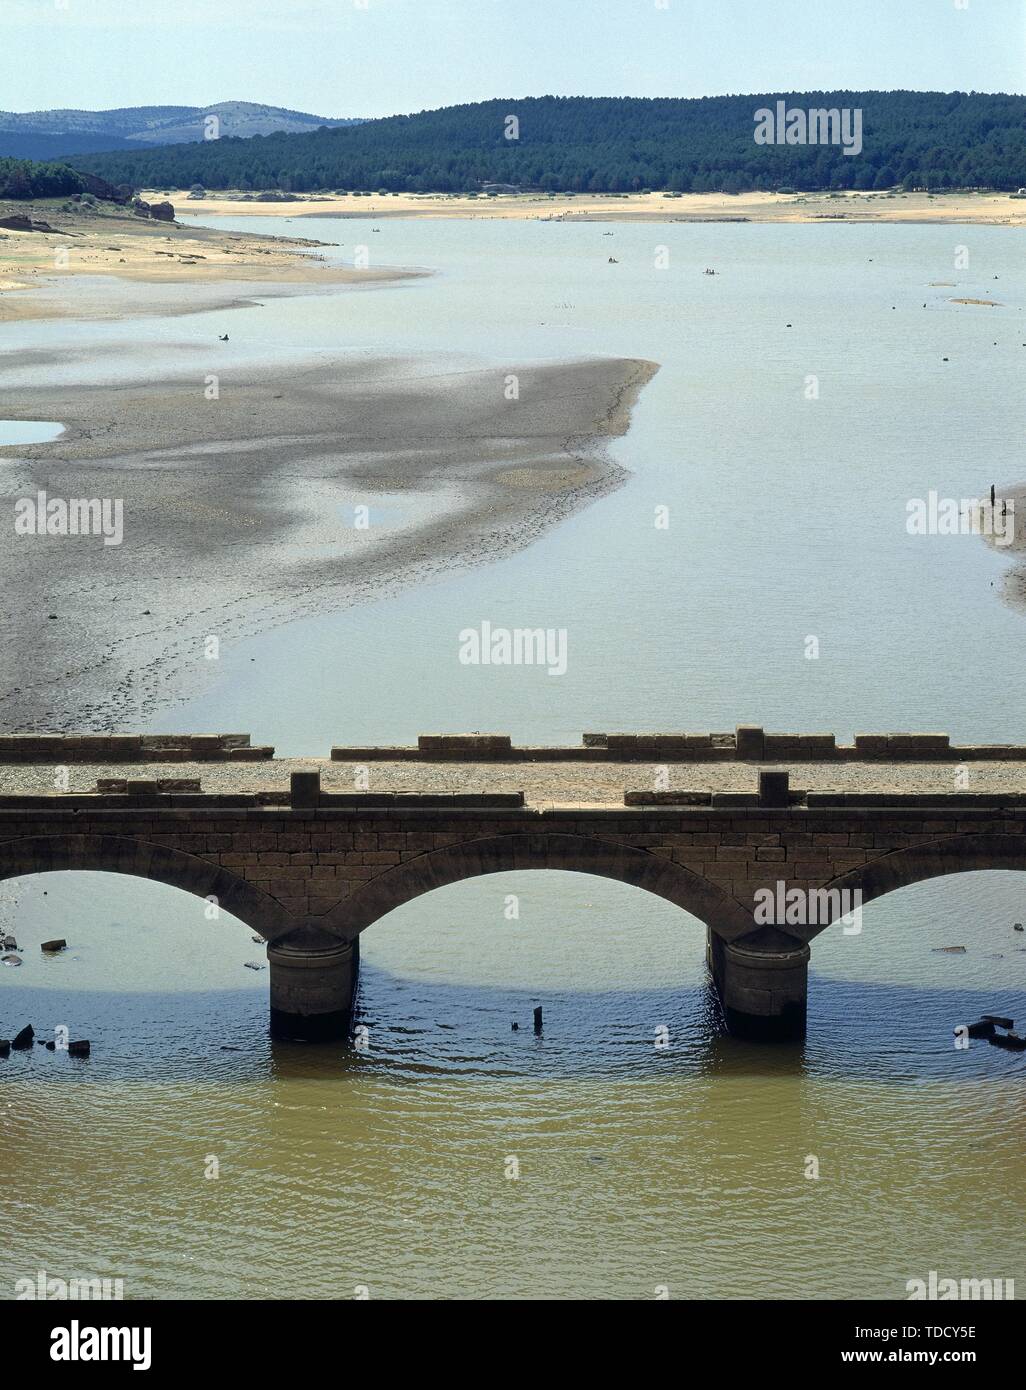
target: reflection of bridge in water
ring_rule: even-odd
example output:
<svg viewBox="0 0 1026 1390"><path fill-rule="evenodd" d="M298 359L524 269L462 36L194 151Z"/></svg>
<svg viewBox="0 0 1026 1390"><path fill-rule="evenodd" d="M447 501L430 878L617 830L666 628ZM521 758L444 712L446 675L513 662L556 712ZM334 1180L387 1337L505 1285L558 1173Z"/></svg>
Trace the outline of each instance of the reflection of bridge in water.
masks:
<svg viewBox="0 0 1026 1390"><path fill-rule="evenodd" d="M707 925L709 966L731 1032L757 1038L797 1038L804 1035L809 942L852 907L907 884L958 871L1026 868L1026 747L952 747L944 735L866 735L841 748L830 735L785 736L743 726L730 735L588 735L580 748L514 748L504 736L424 736L416 748L334 748L330 760L280 760L242 735L14 736L0 739L0 879L63 869L114 871L166 883L213 901L263 935L269 947L272 1030L301 1041L343 1036L349 1031L361 932L391 910L431 890L471 877L525 869L566 870L620 880L674 902Z"/></svg>

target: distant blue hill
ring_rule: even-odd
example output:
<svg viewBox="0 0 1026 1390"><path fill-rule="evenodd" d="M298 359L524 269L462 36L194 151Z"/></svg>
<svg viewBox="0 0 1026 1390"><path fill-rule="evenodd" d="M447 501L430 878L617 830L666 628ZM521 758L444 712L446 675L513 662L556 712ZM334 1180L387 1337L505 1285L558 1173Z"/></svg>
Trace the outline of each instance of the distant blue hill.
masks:
<svg viewBox="0 0 1026 1390"><path fill-rule="evenodd" d="M0 155L48 162L56 157L104 151L125 151L204 140L210 116L217 119L219 136L244 138L275 133L309 133L323 127L336 127L359 123L352 118L328 118L278 107L238 101L216 103L208 107L180 106L129 107L100 111L65 109L21 113L0 111Z"/></svg>

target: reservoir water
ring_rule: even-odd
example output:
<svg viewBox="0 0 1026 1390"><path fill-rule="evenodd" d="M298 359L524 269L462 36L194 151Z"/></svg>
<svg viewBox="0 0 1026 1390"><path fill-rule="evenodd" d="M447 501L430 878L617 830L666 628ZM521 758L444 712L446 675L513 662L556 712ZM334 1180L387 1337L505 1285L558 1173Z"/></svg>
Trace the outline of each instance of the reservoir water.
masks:
<svg viewBox="0 0 1026 1390"><path fill-rule="evenodd" d="M704 979L702 926L672 906L602 879L536 872L483 879L441 890L399 909L365 933L360 1008L369 1048L290 1049L267 1040L263 954L243 926L172 890L106 875L43 875L0 885L0 931L17 935L25 965L0 968L0 1037L31 1020L41 1036L62 1023L95 1043L88 1063L42 1049L0 1063L0 1120L5 1180L0 1196L0 1298L37 1271L123 1277L128 1297L453 1297L697 1297L902 1297L911 1277L1026 1277L1021 1057L979 1044L956 1051L951 1029L988 1011L1026 1019L1025 883L1020 874L966 874L905 889L867 906L861 936L830 929L814 943L806 1046L769 1049L717 1037ZM163 347L167 370L195 370L195 346L230 327L234 360L294 363L319 355L399 356L405 373L609 354L660 363L613 454L630 475L623 486L518 554L376 602L310 618L226 650L216 683L152 720L160 729L246 729L284 754L323 754L332 742L406 742L427 731L495 729L521 740L577 742L583 730L726 729L751 720L779 730L941 729L968 741L1026 740L1022 678L1026 620L998 597L1007 562L972 536L909 536L905 503L929 493L969 499L1019 477L1026 323L1014 232L976 227L669 225L237 218L216 225L334 239L344 261L365 243L375 264L422 265L435 275L383 288L267 301L243 311L113 324L26 323L7 329L4 352L75 344L57 373L113 381L139 372L139 343ZM567 629L568 672L460 666L457 634L481 623ZM387 525L401 507L386 495L368 499ZM39 941L66 935L68 953L46 960ZM533 1004L545 1005L545 1036L530 1032ZM1001 307L955 305L954 298L996 298Z"/></svg>
<svg viewBox="0 0 1026 1390"><path fill-rule="evenodd" d="M63 426L57 423L0 419L0 446L35 444L57 439L63 431Z"/></svg>

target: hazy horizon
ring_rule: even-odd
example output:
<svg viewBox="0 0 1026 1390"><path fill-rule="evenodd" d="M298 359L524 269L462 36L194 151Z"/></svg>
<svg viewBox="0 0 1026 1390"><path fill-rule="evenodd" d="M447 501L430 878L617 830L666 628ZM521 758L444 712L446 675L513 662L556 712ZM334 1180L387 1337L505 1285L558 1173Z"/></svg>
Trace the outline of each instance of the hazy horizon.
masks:
<svg viewBox="0 0 1026 1390"><path fill-rule="evenodd" d="M513 103L548 98L562 99L659 100L710 100L718 98L759 97L781 94L785 91L793 95L814 95L858 90L862 92L896 90L914 91L926 94L934 92L944 95L968 94L966 89L929 89L925 88L883 89L823 88L790 89L776 88L757 91L708 93L698 97L682 97L669 93L660 93L640 98L607 93L556 92L523 93L513 96L503 93L477 98L472 102L449 103L442 107L427 107L386 113L380 116L362 118L367 121L415 115L456 106L476 105L497 101ZM10 114L26 116L64 110L102 114L119 110L180 107L205 111L232 104L249 104L334 119L339 115L359 118L359 113L329 113L292 107L251 97L221 97L210 103L148 102L119 107L39 107L19 110L1 108ZM974 89L973 94L982 96L1025 95L1025 93Z"/></svg>
<svg viewBox="0 0 1026 1390"><path fill-rule="evenodd" d="M834 90L975 91L1026 94L1026 10L1018 0L931 0L903 0L899 13L891 0L852 0L826 7L820 0L723 0L714 8L699 0L589 0L586 16L575 0L330 0L180 0L172 9L159 0L6 0L1 27L0 86L3 109L20 113L58 109L104 110L138 106L198 106L244 100L322 116L371 118L470 104L530 85L530 96L685 97ZM223 96L228 87L247 96Z"/></svg>

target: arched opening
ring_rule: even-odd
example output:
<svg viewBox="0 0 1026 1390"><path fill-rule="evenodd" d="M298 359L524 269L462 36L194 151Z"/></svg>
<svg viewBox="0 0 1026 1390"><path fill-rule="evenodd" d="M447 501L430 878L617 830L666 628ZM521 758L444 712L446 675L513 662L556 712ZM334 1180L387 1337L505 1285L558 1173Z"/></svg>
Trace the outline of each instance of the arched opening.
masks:
<svg viewBox="0 0 1026 1390"><path fill-rule="evenodd" d="M475 877L425 892L378 918L360 939L361 965L355 1024L368 1030L366 1061L393 1076L425 1074L481 1080L499 1073L569 1077L660 1074L668 1067L687 1070L703 1066L720 1033L718 1010L709 986L705 924L668 901L627 884L577 872L517 870ZM534 1033L534 1008L543 1009L542 1035Z"/></svg>
<svg viewBox="0 0 1026 1390"><path fill-rule="evenodd" d="M323 928L350 940L387 913L431 891L469 879L510 872L548 870L592 875L636 887L686 910L727 941L752 933L754 925L750 914L717 884L659 854L600 837L553 833L494 835L424 852L376 875L323 919Z"/></svg>
<svg viewBox="0 0 1026 1390"><path fill-rule="evenodd" d="M292 926L280 905L258 888L227 869L192 854L134 837L59 834L24 837L0 842L0 881L32 874L74 870L108 872L178 888L203 899L216 901L222 910L244 922L269 940Z"/></svg>
<svg viewBox="0 0 1026 1390"><path fill-rule="evenodd" d="M72 1038L91 1040L90 1075L125 1076L140 1084L208 1074L222 1062L222 1048L238 1049L248 1068L266 1047L268 967L263 938L222 906L165 884L107 872L60 870L7 878L0 885L0 937L17 943L0 951L0 1038L10 1039L29 1023L41 1041L53 1040L55 1027L66 1026ZM61 1059L41 1048L8 1057L4 1080L25 1079L27 1065L34 1079L46 1081ZM42 944L56 940L67 941L63 951L43 952Z"/></svg>
<svg viewBox="0 0 1026 1390"><path fill-rule="evenodd" d="M1026 840L1023 836L992 834L965 834L945 837L886 853L857 868L835 878L825 885L827 890L844 894L859 894L863 905L899 889L937 878L980 871L1017 871L1026 869Z"/></svg>
<svg viewBox="0 0 1026 1390"><path fill-rule="evenodd" d="M943 873L891 888L868 901L852 919L832 923L813 941L809 979L808 1064L832 1073L870 1070L893 1079L943 1082L991 1079L1025 1063L1023 1054L1004 1052L974 1040L966 1051L955 1048L955 1028L991 1013L1014 1020L1016 1029L1026 1034L1026 930L1015 930L1026 925L1026 873L1003 868Z"/></svg>

